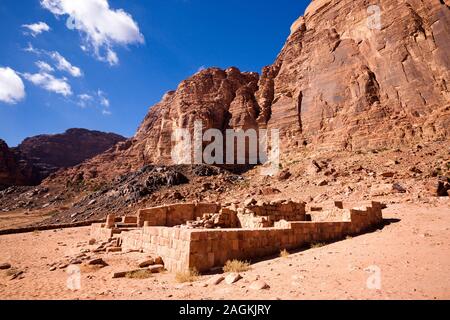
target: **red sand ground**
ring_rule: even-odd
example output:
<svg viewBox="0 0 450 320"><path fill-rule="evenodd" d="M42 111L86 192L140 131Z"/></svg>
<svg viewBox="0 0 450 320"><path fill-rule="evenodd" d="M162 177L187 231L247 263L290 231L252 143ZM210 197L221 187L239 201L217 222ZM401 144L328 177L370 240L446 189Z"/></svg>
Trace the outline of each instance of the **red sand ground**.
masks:
<svg viewBox="0 0 450 320"><path fill-rule="evenodd" d="M81 265L81 291L72 291L67 288L68 275L64 269L49 272L50 264L65 261L65 256L74 257L84 249L93 249L86 243L89 239L89 228L82 228L14 235L0 236L0 263L7 262L25 273L17 279L10 280L10 271L0 270L0 299L433 299L450 299L450 212L450 202L443 199L436 204L424 204L392 205L384 211L384 218L400 220L385 226L382 230L318 248L291 254L287 257L268 260L254 264L251 270L243 273L243 279L233 285L222 283L217 286L207 287L202 286L210 276L203 276L192 284L180 284L175 281L175 275L168 273L154 275L148 279L112 279L111 272L133 269L143 254L135 253L130 254L114 253L99 255L111 266L98 270L91 270ZM376 265L381 273L381 290L368 289L367 281L371 275L366 269ZM252 291L248 286L258 277L270 284L270 290Z"/></svg>

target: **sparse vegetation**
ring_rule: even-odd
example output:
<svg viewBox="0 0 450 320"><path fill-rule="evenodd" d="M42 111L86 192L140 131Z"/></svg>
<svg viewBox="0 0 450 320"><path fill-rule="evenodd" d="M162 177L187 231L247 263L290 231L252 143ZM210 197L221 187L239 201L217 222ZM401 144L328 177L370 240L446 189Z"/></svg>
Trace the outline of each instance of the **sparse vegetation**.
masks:
<svg viewBox="0 0 450 320"><path fill-rule="evenodd" d="M151 277L152 275L152 273L148 270L142 269L144 270L140 270L129 272L126 274L126 278L133 279L146 279Z"/></svg>
<svg viewBox="0 0 450 320"><path fill-rule="evenodd" d="M285 249L280 252L280 257L282 258L286 258L291 254Z"/></svg>
<svg viewBox="0 0 450 320"><path fill-rule="evenodd" d="M225 273L232 272L244 272L250 270L250 263L246 261L233 260L228 260L223 268L223 270Z"/></svg>
<svg viewBox="0 0 450 320"><path fill-rule="evenodd" d="M310 244L310 248L313 249L324 247L326 244L327 243L319 242L314 242Z"/></svg>
<svg viewBox="0 0 450 320"><path fill-rule="evenodd" d="M50 216L54 216L60 213L60 211L58 210L53 210L47 213L49 214L46 215Z"/></svg>
<svg viewBox="0 0 450 320"><path fill-rule="evenodd" d="M242 180L239 184L240 187L243 188L250 188L251 185L249 181L245 180L243 182Z"/></svg>
<svg viewBox="0 0 450 320"><path fill-rule="evenodd" d="M194 268L195 269L190 269L189 271L181 272L176 273L175 280L179 283L184 283L193 282L197 281L197 280L200 275L198 271Z"/></svg>

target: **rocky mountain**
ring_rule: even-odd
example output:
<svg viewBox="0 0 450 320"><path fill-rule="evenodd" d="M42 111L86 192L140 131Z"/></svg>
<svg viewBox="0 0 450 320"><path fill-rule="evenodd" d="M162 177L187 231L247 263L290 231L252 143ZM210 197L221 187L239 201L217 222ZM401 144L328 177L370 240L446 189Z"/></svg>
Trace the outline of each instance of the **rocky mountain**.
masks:
<svg viewBox="0 0 450 320"><path fill-rule="evenodd" d="M117 134L86 130L87 129L69 129L64 134L46 135L41 135L25 139L18 147L10 149L2 140L0 143L0 184L5 186L14 185L33 185L38 184L52 173L62 168L68 168L79 164L109 149L119 142L125 141L125 138Z"/></svg>
<svg viewBox="0 0 450 320"><path fill-rule="evenodd" d="M377 2L379 15L369 8L370 4L364 0L315 0L292 26L287 42L274 63L263 69L261 74L240 72L236 67L223 70L212 68L200 72L180 84L177 89L166 94L160 102L151 108L134 137L84 164L55 177L54 181L71 179L77 177L109 179L151 163L169 163L173 145L172 134L176 128L192 128L195 120L202 120L205 129L272 128L281 130L283 149L297 148L332 151L346 150L351 151L380 149L448 139L450 132L450 92L448 86L450 78L450 12L447 0L381 0ZM372 24L373 19L379 19L379 26Z"/></svg>

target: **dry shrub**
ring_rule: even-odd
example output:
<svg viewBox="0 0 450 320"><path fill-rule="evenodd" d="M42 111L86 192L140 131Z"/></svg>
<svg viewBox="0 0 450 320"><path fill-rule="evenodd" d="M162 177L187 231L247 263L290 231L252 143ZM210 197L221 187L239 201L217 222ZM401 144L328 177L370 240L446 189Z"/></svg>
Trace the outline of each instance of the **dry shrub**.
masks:
<svg viewBox="0 0 450 320"><path fill-rule="evenodd" d="M144 269L142 270L132 271L127 273L125 276L126 278L133 279L147 279L151 277L152 275L152 273L148 270Z"/></svg>
<svg viewBox="0 0 450 320"><path fill-rule="evenodd" d="M236 273L240 272L244 272L250 270L250 263L246 261L233 260L229 261L231 260L227 261L224 267L223 266L223 270L225 273L232 272L236 272Z"/></svg>
<svg viewBox="0 0 450 320"><path fill-rule="evenodd" d="M189 271L181 272L176 273L175 279L178 283L182 283L193 282L197 281L197 280L200 275L198 271L194 268L195 269L190 269Z"/></svg>
<svg viewBox="0 0 450 320"><path fill-rule="evenodd" d="M311 249L320 248L326 246L326 243L320 242L313 242L315 243L311 243L310 246Z"/></svg>
<svg viewBox="0 0 450 320"><path fill-rule="evenodd" d="M280 252L280 257L282 258L286 258L291 254L285 249Z"/></svg>

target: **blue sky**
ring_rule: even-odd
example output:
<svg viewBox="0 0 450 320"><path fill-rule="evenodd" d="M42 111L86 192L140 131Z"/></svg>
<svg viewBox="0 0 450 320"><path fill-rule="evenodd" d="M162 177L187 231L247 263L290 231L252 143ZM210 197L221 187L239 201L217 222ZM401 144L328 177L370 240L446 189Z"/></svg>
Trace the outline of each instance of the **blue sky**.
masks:
<svg viewBox="0 0 450 320"><path fill-rule="evenodd" d="M201 68L214 66L224 68L235 66L244 71L260 72L262 67L273 62L287 38L291 24L303 13L309 1L291 0L266 1L248 0L76 0L85 4L87 8L71 8L78 3L72 0L0 0L0 24L1 34L0 55L0 87L7 80L8 89L0 89L0 137L13 147L26 137L44 133L57 133L73 127L85 128L118 133L128 137L132 136L151 106L160 100L164 93L177 87L180 81L189 77ZM90 4L101 5L102 10L92 10ZM20 88L19 82L23 82L24 88Z"/></svg>

